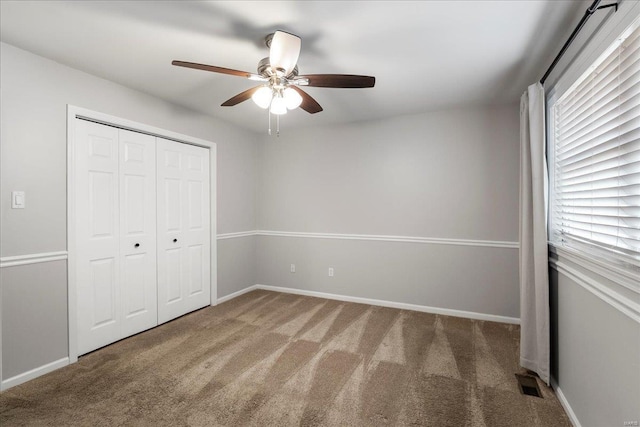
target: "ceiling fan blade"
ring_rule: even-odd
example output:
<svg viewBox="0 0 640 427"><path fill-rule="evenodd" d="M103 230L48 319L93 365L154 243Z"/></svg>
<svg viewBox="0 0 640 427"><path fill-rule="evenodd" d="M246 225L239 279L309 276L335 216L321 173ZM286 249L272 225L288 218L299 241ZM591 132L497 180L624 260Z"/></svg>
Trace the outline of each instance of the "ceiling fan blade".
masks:
<svg viewBox="0 0 640 427"><path fill-rule="evenodd" d="M282 31L276 31L271 39L269 61L272 68L284 70L284 75L287 76L291 73L296 65L299 57L301 46L301 39L295 35Z"/></svg>
<svg viewBox="0 0 640 427"><path fill-rule="evenodd" d="M307 80L308 82L306 86L335 88L365 88L374 87L375 83L375 77L369 76L353 75L331 74L311 74L296 77L295 80ZM302 85L306 84L300 83Z"/></svg>
<svg viewBox="0 0 640 427"><path fill-rule="evenodd" d="M232 69L197 63L174 60L172 61L172 65L190 68L207 71L248 78L252 80L265 81L265 78L256 74L251 73Z"/></svg>
<svg viewBox="0 0 640 427"><path fill-rule="evenodd" d="M258 89L263 86L258 86L249 89L238 94L221 104L221 106L234 106L251 98L251 97Z"/></svg>
<svg viewBox="0 0 640 427"><path fill-rule="evenodd" d="M314 114L323 111L323 109L318 102L303 90L295 86L292 85L287 87L289 87L293 89L299 93L303 99L300 108L301 108L311 114Z"/></svg>

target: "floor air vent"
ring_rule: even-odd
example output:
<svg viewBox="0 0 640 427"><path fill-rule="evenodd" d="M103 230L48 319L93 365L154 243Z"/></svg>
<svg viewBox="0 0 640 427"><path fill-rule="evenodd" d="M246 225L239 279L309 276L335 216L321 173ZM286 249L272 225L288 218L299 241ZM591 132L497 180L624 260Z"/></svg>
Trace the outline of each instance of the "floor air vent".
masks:
<svg viewBox="0 0 640 427"><path fill-rule="evenodd" d="M535 377L517 374L515 374L519 385L520 390L523 394L536 397L542 398L542 397L537 381Z"/></svg>

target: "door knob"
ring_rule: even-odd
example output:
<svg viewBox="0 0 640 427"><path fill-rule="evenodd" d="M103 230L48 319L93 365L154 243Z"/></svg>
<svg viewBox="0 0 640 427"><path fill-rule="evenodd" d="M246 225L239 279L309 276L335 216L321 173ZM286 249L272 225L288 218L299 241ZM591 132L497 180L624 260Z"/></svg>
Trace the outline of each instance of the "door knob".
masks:
<svg viewBox="0 0 640 427"><path fill-rule="evenodd" d="M174 238L173 241L175 244L177 242L177 238Z"/></svg>
<svg viewBox="0 0 640 427"><path fill-rule="evenodd" d="M136 248L137 248L141 245L138 243L137 243L133 246Z"/></svg>

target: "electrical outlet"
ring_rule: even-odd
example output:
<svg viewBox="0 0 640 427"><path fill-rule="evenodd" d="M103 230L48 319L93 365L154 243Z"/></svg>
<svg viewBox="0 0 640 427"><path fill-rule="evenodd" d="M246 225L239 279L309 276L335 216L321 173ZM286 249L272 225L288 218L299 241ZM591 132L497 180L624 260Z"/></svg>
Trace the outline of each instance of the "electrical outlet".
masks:
<svg viewBox="0 0 640 427"><path fill-rule="evenodd" d="M290 272L293 273L297 272L296 271L296 267L295 264L291 264L290 268Z"/></svg>
<svg viewBox="0 0 640 427"><path fill-rule="evenodd" d="M330 267L328 269L328 275L329 277L333 277L334 275L334 268Z"/></svg>

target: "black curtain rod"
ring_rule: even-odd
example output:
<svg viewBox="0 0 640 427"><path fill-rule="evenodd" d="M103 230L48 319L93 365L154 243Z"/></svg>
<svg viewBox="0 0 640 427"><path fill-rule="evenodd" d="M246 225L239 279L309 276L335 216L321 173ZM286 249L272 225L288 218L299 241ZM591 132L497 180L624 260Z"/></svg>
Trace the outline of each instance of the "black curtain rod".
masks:
<svg viewBox="0 0 640 427"><path fill-rule="evenodd" d="M584 15L570 36L541 79L539 83L543 84L567 50L590 17L598 10L606 8L615 7L616 13L618 9L618 3L613 3L601 6L599 6L600 0L594 0L591 6L586 10Z"/></svg>

